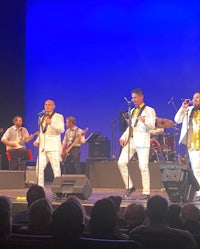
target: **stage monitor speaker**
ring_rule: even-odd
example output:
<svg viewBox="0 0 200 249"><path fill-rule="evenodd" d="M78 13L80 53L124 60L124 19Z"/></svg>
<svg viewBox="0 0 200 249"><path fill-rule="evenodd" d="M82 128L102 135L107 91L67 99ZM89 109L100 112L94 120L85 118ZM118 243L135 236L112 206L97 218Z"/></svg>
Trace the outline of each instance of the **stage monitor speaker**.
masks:
<svg viewBox="0 0 200 249"><path fill-rule="evenodd" d="M91 161L98 161L109 160L110 158L110 140L109 140L106 138L97 138L96 140L90 143L89 144L89 151L88 160Z"/></svg>
<svg viewBox="0 0 200 249"><path fill-rule="evenodd" d="M4 170L0 170L0 189L23 189L25 186L25 171L20 171Z"/></svg>
<svg viewBox="0 0 200 249"><path fill-rule="evenodd" d="M27 166L26 172L26 176L25 181L26 186L30 186L36 184L37 184L36 169L36 167L34 166Z"/></svg>
<svg viewBox="0 0 200 249"><path fill-rule="evenodd" d="M193 174L192 169L184 165L176 164L174 165L162 165L160 168L162 176L162 179L163 185L168 195L171 202L190 202L193 200L196 190L197 192L200 188L200 187L196 179Z"/></svg>
<svg viewBox="0 0 200 249"><path fill-rule="evenodd" d="M70 195L74 195L78 197L79 199L83 200L87 200L90 196L92 192L92 188L90 183L88 179L85 175L63 175L60 177L55 177L53 183L52 187L52 191L56 196L58 198L65 198Z"/></svg>
<svg viewBox="0 0 200 249"><path fill-rule="evenodd" d="M2 170L3 169L2 164L2 155L0 153L0 170Z"/></svg>

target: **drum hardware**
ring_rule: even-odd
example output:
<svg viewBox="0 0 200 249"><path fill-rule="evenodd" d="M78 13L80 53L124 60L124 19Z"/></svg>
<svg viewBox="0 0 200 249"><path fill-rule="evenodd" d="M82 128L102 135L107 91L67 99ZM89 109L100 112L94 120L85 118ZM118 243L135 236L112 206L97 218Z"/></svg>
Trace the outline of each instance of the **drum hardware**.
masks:
<svg viewBox="0 0 200 249"><path fill-rule="evenodd" d="M151 163L152 162L157 161L155 162L162 161L175 161L179 160L175 148L175 137L179 134L177 133L162 133L164 134L159 134L151 136L151 140L150 141L151 145L150 150L150 155L149 159Z"/></svg>
<svg viewBox="0 0 200 249"><path fill-rule="evenodd" d="M151 132L150 147L149 158L149 162L158 162L173 161L173 162L177 161L179 162L180 161L179 157L176 152L175 148L175 142L176 144L175 137L179 134L177 133L161 133L157 131L155 132ZM136 162L138 160L137 155L137 153L136 152L131 160Z"/></svg>
<svg viewBox="0 0 200 249"><path fill-rule="evenodd" d="M153 136L161 134L165 133L164 132L164 128L156 128L152 130L150 130L150 135Z"/></svg>
<svg viewBox="0 0 200 249"><path fill-rule="evenodd" d="M151 144L150 149L149 161L153 162L155 161L159 162L157 161L160 161L159 157L161 150L160 144L157 140L156 138L151 138L150 141Z"/></svg>

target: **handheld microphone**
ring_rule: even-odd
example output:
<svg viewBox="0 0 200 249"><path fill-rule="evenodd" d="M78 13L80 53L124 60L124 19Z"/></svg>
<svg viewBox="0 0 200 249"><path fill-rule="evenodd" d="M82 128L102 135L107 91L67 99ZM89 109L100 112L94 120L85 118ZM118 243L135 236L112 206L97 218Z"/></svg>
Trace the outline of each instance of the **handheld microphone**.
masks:
<svg viewBox="0 0 200 249"><path fill-rule="evenodd" d="M188 104L192 104L194 102L192 100L188 99L181 98L181 101L187 103Z"/></svg>
<svg viewBox="0 0 200 249"><path fill-rule="evenodd" d="M37 114L40 115L38 116L45 114L45 110L43 110Z"/></svg>

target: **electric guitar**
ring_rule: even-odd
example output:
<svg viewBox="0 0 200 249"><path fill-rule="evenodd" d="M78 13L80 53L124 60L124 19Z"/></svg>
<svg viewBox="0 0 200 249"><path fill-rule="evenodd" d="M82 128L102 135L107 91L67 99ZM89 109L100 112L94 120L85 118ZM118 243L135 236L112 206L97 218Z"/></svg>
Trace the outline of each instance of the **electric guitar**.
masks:
<svg viewBox="0 0 200 249"><path fill-rule="evenodd" d="M74 146L79 140L81 137L82 136L86 134L88 130L88 128L87 128L83 130L70 145L64 150L63 151L61 155L61 159L62 159L61 161L63 164L69 155L69 153Z"/></svg>
<svg viewBox="0 0 200 249"><path fill-rule="evenodd" d="M19 149L24 147L24 143L25 143L28 138L29 140L29 137L33 135L34 136L38 135L39 133L39 131L36 131L36 132L30 135L28 135L30 136L25 139L19 138L14 141L11 142L15 143L16 147L15 145L14 149Z"/></svg>

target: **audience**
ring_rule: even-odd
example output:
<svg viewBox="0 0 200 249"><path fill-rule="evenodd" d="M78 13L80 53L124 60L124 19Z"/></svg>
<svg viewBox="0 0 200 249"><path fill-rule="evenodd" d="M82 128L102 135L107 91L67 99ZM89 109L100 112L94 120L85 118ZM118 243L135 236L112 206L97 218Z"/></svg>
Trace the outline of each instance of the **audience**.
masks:
<svg viewBox="0 0 200 249"><path fill-rule="evenodd" d="M117 222L116 220L116 225L120 227L122 225L123 221L122 215L121 214L121 210L120 205L121 207L122 197L120 196L114 196L112 195L107 197L114 203L116 210L116 216Z"/></svg>
<svg viewBox="0 0 200 249"><path fill-rule="evenodd" d="M12 205L11 201L8 197L4 196L0 196L0 239L8 239L11 232L12 226Z"/></svg>
<svg viewBox="0 0 200 249"><path fill-rule="evenodd" d="M51 217L53 212L53 208L51 203L50 202L47 198L44 198L37 200L32 203L29 210L29 218L28 225L21 228L19 230L20 233L30 234L37 235L49 235L49 226L51 222Z"/></svg>
<svg viewBox="0 0 200 249"><path fill-rule="evenodd" d="M26 210L20 211L13 215L13 230L14 228L15 230L15 225L24 225L28 224L29 218L29 209L32 203L37 200L43 198L45 198L45 193L44 188L38 185L31 185L26 194L27 204L27 208ZM14 230L14 232L16 232L18 227L16 226L16 231Z"/></svg>
<svg viewBox="0 0 200 249"><path fill-rule="evenodd" d="M95 238L110 239L128 239L128 235L121 233L117 226L117 211L116 206L110 198L104 198L96 201L91 211L90 223L89 224L91 237Z"/></svg>
<svg viewBox="0 0 200 249"><path fill-rule="evenodd" d="M84 219L85 221L84 212L82 206L79 200L79 199L74 196L69 196L68 198L55 209L52 215L52 220L50 226L50 232L54 239L55 244L57 244L58 248L64 246L65 248L69 248L70 247L74 248L76 244L79 244L79 242L83 233L84 227Z"/></svg>
<svg viewBox="0 0 200 249"><path fill-rule="evenodd" d="M200 234L200 217L199 210L194 204L190 203L185 204L182 208L177 204L168 205L168 200L159 195L152 196L147 202L146 210L142 204L131 203L126 207L121 217L121 210L120 208L122 200L120 196L111 196L97 200L91 210L90 218L86 215L86 211L79 199L75 196L70 196L65 200L54 210L51 203L45 196L44 189L40 186L36 185L32 185L27 192L27 210L19 212L13 216L14 220L13 224L25 224L18 231L19 233L33 235L51 235L53 239L52 248L56 247L61 248L77 249L81 248L81 239L84 237L98 239L123 240L133 240L144 245L144 247L149 249L153 248L172 249L198 249L197 244L193 236ZM0 196L0 239L7 240L12 231L12 204L9 198L5 196ZM119 229L120 219L124 221L127 234L124 233Z"/></svg>
<svg viewBox="0 0 200 249"><path fill-rule="evenodd" d="M176 249L197 249L197 245L191 233L187 231L173 228L170 228L167 223L168 207L168 203L166 199L158 195L154 195L147 202L147 215L149 219L149 223L146 225L141 225L132 230L129 234L129 238L137 241L143 244L149 248Z"/></svg>
<svg viewBox="0 0 200 249"><path fill-rule="evenodd" d="M182 227L185 230L189 231L193 234L199 234L200 232L200 222L199 224L200 218L199 210L194 204L188 203L184 205L183 206L181 212L181 219L183 224Z"/></svg>
<svg viewBox="0 0 200 249"><path fill-rule="evenodd" d="M167 218L167 220L169 227L175 228L182 229L182 223L180 218L181 210L181 206L180 206L177 204L173 204L169 205L169 206Z"/></svg>
<svg viewBox="0 0 200 249"><path fill-rule="evenodd" d="M130 203L125 209L123 213L123 218L125 222L126 226L128 230L129 231L130 231L138 226L143 224L145 222L146 218L146 211L143 205L134 203Z"/></svg>

